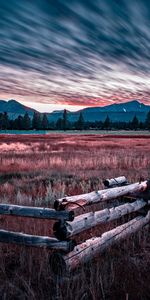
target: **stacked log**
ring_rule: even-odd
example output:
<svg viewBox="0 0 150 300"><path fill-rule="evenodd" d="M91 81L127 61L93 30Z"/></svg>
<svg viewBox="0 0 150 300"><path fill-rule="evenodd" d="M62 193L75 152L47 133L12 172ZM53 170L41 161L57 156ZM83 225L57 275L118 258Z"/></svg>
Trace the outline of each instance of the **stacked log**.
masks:
<svg viewBox="0 0 150 300"><path fill-rule="evenodd" d="M127 180L125 176L120 176L120 177L108 179L105 179L103 182L105 186L105 187L110 188L114 186L126 185L128 181Z"/></svg>
<svg viewBox="0 0 150 300"><path fill-rule="evenodd" d="M150 222L150 210L145 217L141 216L137 217L128 222L102 234L101 237L94 237L85 241L85 242L75 247L73 251L65 255L58 254L54 254L50 257L50 261L51 267L53 272L61 275L65 275L66 273L71 271L75 269L81 265L82 264L88 262L94 257L98 254L102 253L105 250L116 243L128 237L139 230L144 226Z"/></svg>
<svg viewBox="0 0 150 300"><path fill-rule="evenodd" d="M94 212L90 212L85 214L80 215L74 218L75 219L71 222L66 222L62 224L62 222L58 222L54 224L53 230L56 237L61 240L64 240L73 236L85 230L87 230L99 224L103 224L112 221L130 213L135 212L147 205L147 203L142 199L140 199L132 203L128 203L114 207L113 207L109 209L107 208L103 210Z"/></svg>
<svg viewBox="0 0 150 300"><path fill-rule="evenodd" d="M59 251L59 253L52 254L50 261L54 273L58 274L72 271L80 265L91 260L96 255L102 252L109 247L134 233L150 222L150 211L148 211L148 205L150 205L150 180L127 185L127 179L123 176L111 179L107 179L104 183L109 189L94 191L90 193L62 198L55 201L54 205L54 209L5 204L0 204L0 215L5 215L58 220L60 220L55 223L53 228L56 238L44 236L38 236L3 230L0 230L0 243L11 243L21 245L46 248ZM85 230L87 230L99 224L103 224L115 220L125 215L144 209L144 214L142 213L135 218L128 222L102 234L100 237L94 237L89 239L77 246L75 240L69 240L69 238ZM110 200L119 199L126 196L128 203L110 208L106 208L100 211L85 213L74 218L74 213L71 209L75 209L80 206L84 207L85 206ZM135 197L137 200L131 203L129 197Z"/></svg>
<svg viewBox="0 0 150 300"><path fill-rule="evenodd" d="M60 250L66 252L72 251L76 243L72 240L68 241L60 241L55 238L44 236L38 236L26 234L15 232L3 230L0 230L0 242L5 243L10 243L20 245L36 247L42 247L50 249Z"/></svg>
<svg viewBox="0 0 150 300"><path fill-rule="evenodd" d="M42 219L46 219L61 220L72 221L74 218L74 212L72 211L57 211L53 209L38 207L21 206L17 205L7 204L0 204L0 215L20 216L25 217L29 217Z"/></svg>
<svg viewBox="0 0 150 300"><path fill-rule="evenodd" d="M55 201L54 206L55 210L65 210L75 209L80 206L84 207L85 206L104 201L108 201L127 195L131 195L138 194L142 192L146 192L149 186L149 181L142 181L144 182L139 182L131 184L126 186L116 187L113 188L96 191L89 193L73 196L66 197Z"/></svg>

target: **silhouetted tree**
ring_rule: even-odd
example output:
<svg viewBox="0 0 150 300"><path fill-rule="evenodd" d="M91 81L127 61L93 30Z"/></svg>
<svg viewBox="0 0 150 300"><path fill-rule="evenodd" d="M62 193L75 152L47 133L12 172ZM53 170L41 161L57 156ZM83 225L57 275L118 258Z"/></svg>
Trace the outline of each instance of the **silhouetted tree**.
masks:
<svg viewBox="0 0 150 300"><path fill-rule="evenodd" d="M130 129L137 130L138 129L139 123L138 118L135 116L137 115L135 115L131 123L131 127L133 127Z"/></svg>
<svg viewBox="0 0 150 300"><path fill-rule="evenodd" d="M9 127L9 120L7 112L4 112L2 116L2 129L8 129Z"/></svg>
<svg viewBox="0 0 150 300"><path fill-rule="evenodd" d="M13 119L12 128L12 129L21 130L23 129L23 118L20 114L14 121Z"/></svg>
<svg viewBox="0 0 150 300"><path fill-rule="evenodd" d="M34 112L32 122L32 128L35 129L37 128L38 118L37 114L38 113Z"/></svg>
<svg viewBox="0 0 150 300"><path fill-rule="evenodd" d="M23 118L20 114L16 120L16 129L23 129Z"/></svg>
<svg viewBox="0 0 150 300"><path fill-rule="evenodd" d="M145 128L145 124L141 121L139 123L139 127L140 129L144 129Z"/></svg>
<svg viewBox="0 0 150 300"><path fill-rule="evenodd" d="M3 113L0 113L0 129L2 129L3 123Z"/></svg>
<svg viewBox="0 0 150 300"><path fill-rule="evenodd" d="M39 112L34 112L33 118L32 121L32 128L37 130L41 128L41 116Z"/></svg>
<svg viewBox="0 0 150 300"><path fill-rule="evenodd" d="M67 130L68 124L67 114L67 110L65 109L64 108L63 116L63 120L62 125L63 123L63 128L62 128L64 131Z"/></svg>
<svg viewBox="0 0 150 300"><path fill-rule="evenodd" d="M104 129L108 130L110 128L110 124L111 124L109 116L107 114L107 116L103 124Z"/></svg>
<svg viewBox="0 0 150 300"><path fill-rule="evenodd" d="M43 129L48 129L49 127L49 122L46 114L44 113L42 118L41 127Z"/></svg>
<svg viewBox="0 0 150 300"><path fill-rule="evenodd" d="M76 128L79 130L83 130L84 128L84 119L81 111L78 119L78 120L76 124Z"/></svg>
<svg viewBox="0 0 150 300"><path fill-rule="evenodd" d="M23 129L28 130L31 128L31 121L29 116L27 112L26 112L24 116L22 121L23 123Z"/></svg>
<svg viewBox="0 0 150 300"><path fill-rule="evenodd" d="M62 118L59 118L56 123L56 129L61 130L63 129L63 122Z"/></svg>
<svg viewBox="0 0 150 300"><path fill-rule="evenodd" d="M149 130L150 130L150 111L149 111L146 117L145 124L145 128Z"/></svg>

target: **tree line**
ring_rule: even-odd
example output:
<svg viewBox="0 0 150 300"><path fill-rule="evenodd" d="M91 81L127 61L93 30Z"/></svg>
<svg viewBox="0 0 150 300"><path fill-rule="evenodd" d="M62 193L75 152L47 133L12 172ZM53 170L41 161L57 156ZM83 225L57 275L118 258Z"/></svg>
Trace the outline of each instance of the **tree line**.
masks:
<svg viewBox="0 0 150 300"><path fill-rule="evenodd" d="M8 112L0 113L0 130L7 130L5 129L13 130L11 129L18 130L29 130L33 129L38 130L65 130L63 131L70 130L87 130L91 129L100 130L150 130L150 112L147 114L145 122L139 121L136 115L134 116L132 120L128 122L122 121L111 121L108 114L104 121L94 121L96 122L85 121L81 111L77 121L73 122L69 121L67 110L64 110L62 118L60 118L55 122L49 121L46 113L42 114L38 112L34 112L33 117L29 117L27 111L23 116L19 115L16 119L10 119L7 113Z"/></svg>

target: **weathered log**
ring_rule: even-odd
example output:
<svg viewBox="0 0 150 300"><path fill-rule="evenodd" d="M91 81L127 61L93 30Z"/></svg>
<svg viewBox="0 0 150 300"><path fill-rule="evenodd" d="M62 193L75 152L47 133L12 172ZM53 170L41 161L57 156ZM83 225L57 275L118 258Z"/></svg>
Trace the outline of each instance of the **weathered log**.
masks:
<svg viewBox="0 0 150 300"><path fill-rule="evenodd" d="M103 181L104 185L108 188L109 186L109 188L114 186L118 186L127 184L127 180L125 176L120 176L120 177L108 179L106 179Z"/></svg>
<svg viewBox="0 0 150 300"><path fill-rule="evenodd" d="M126 186L118 187L96 191L90 192L90 193L72 196L67 197L56 200L54 204L54 208L57 210L66 210L75 209L80 206L84 207L85 206L104 201L108 201L122 196L129 195L137 194L141 192L145 192L149 187L149 183L150 181L142 181L144 182L139 182L131 184Z"/></svg>
<svg viewBox="0 0 150 300"><path fill-rule="evenodd" d="M106 249L120 241L128 237L139 230L144 226L150 222L150 210L145 217L141 216L137 217L128 222L113 229L107 232L103 233L101 237L94 237L75 247L73 251L65 255L55 254L50 257L50 262L53 272L62 275L73 270L78 267L78 266L91 260L96 255L101 253Z"/></svg>
<svg viewBox="0 0 150 300"><path fill-rule="evenodd" d="M22 206L16 205L4 204L0 204L0 214L7 215L27 217L30 217L44 219L64 220L71 221L74 219L74 212L72 211L69 212L65 211L57 211L53 209L37 207Z"/></svg>
<svg viewBox="0 0 150 300"><path fill-rule="evenodd" d="M0 230L0 242L3 243L9 243L21 245L36 247L44 247L50 249L55 249L65 251L63 252L68 252L73 250L75 245L75 241L72 240L68 241L60 241L55 238L44 236L38 236L20 233L19 232L15 232L3 230Z"/></svg>
<svg viewBox="0 0 150 300"><path fill-rule="evenodd" d="M94 212L91 212L77 216L72 222L66 222L64 223L60 222L56 222L53 227L54 233L57 238L61 240L64 240L70 237L82 232L83 231L91 228L99 224L103 224L114 220L120 218L120 217L131 213L139 210L144 207L147 203L144 200L140 199L132 203L128 203L114 207L109 209L107 208L103 210Z"/></svg>

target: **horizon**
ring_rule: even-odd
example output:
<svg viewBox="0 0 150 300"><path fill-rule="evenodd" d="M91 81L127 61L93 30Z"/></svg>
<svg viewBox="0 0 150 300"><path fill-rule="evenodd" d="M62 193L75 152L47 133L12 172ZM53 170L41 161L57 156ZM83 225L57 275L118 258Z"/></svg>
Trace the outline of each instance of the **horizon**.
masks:
<svg viewBox="0 0 150 300"><path fill-rule="evenodd" d="M150 19L149 8L149 3L146 1L121 1L111 0L107 2L104 0L93 2L89 0L84 3L80 0L68 2L61 0L55 2L44 0L40 0L33 3L29 0L25 3L19 1L13 0L9 3L3 0L0 3L0 10L1 14L0 23L0 35L1 39L0 54L0 64L1 70L0 79L1 89L0 98L3 99L13 98L34 108L42 111L46 108L51 107L51 111L66 108L75 111L85 107L98 106L103 106L115 103L122 103L127 100L138 99L146 104L150 104L150 93L149 42L150 37L149 24Z"/></svg>
<svg viewBox="0 0 150 300"><path fill-rule="evenodd" d="M51 113L55 111L61 111L65 109L71 112L76 112L85 108L92 108L109 106L113 104L120 104L133 102L137 102L145 104L139 99L137 99L127 100L121 103L117 102L112 103L107 105L97 106L88 106L81 108L81 107L80 105L79 109L75 110L75 107L73 107L72 111L68 105L68 107L64 107L59 109L58 107L57 110L55 106L54 105L54 109L49 111L45 110L46 109L40 110L38 106L37 109L34 104L30 105L28 102L22 101L20 101L16 99L12 99L13 98L9 99L0 99L0 101L4 101L8 102L11 101L16 101L21 104L28 107L28 108L32 108L36 110L41 113ZM43 104L43 109L45 105L49 107L51 105L47 104L48 105L44 104Z"/></svg>

